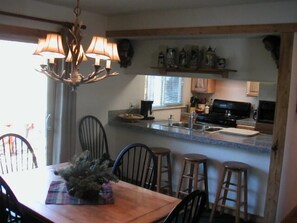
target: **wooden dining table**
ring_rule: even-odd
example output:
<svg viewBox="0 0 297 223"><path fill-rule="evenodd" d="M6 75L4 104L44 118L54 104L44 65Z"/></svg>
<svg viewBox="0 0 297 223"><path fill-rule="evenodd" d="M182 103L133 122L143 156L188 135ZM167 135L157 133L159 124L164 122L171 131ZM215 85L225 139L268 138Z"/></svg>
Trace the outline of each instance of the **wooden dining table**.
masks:
<svg viewBox="0 0 297 223"><path fill-rule="evenodd" d="M135 223L156 222L165 217L180 201L180 199L159 193L121 181L111 183L114 203L101 205L67 205L47 204L45 203L51 181L61 180L61 177L54 174L55 170L65 167L67 163L43 167L32 170L4 175L2 176L14 192L18 200L27 213L39 222L57 222L62 223L74 222L119 223Z"/></svg>

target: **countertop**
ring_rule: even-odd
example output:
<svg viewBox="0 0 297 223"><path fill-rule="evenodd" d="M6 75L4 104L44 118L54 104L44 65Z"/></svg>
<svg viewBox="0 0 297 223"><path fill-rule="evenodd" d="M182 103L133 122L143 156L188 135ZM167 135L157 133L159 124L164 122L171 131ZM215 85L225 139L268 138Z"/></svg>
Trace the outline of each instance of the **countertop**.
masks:
<svg viewBox="0 0 297 223"><path fill-rule="evenodd" d="M170 127L167 120L144 120L126 121L118 117L111 111L109 114L109 125L114 126L119 126L148 132L154 134L162 135L175 138L194 141L201 143L226 146L235 148L248 150L255 151L263 153L270 153L272 145L272 135L260 133L254 136L244 136L229 134L219 132L208 132L196 130L192 130L176 127Z"/></svg>

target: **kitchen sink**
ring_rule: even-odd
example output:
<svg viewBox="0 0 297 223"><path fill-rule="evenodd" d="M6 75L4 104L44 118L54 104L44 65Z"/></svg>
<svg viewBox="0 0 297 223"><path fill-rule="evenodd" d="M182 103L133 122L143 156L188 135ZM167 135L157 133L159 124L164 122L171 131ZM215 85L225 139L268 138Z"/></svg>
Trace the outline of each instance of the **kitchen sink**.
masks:
<svg viewBox="0 0 297 223"><path fill-rule="evenodd" d="M186 122L177 122L172 124L173 127L177 127L181 128L190 129L189 126L190 125ZM203 124L193 124L193 125L192 129L195 130L203 130L204 126Z"/></svg>
<svg viewBox="0 0 297 223"><path fill-rule="evenodd" d="M205 131L210 132L214 132L224 129L221 127L207 127L206 126Z"/></svg>
<svg viewBox="0 0 297 223"><path fill-rule="evenodd" d="M192 130L203 131L211 132L215 132L220 130L224 128L220 127L214 126L209 126L208 124L202 123L196 123L194 124L193 125ZM172 124L172 127L182 128L186 129L190 129L189 126L190 125L186 122L176 122Z"/></svg>

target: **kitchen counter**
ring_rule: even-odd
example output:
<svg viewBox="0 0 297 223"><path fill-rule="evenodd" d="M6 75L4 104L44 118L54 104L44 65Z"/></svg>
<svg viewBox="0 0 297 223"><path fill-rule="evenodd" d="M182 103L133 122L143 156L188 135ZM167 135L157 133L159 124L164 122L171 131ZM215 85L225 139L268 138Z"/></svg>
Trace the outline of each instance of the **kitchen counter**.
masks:
<svg viewBox="0 0 297 223"><path fill-rule="evenodd" d="M172 127L168 126L167 120L137 120L132 122L123 120L119 117L113 116L113 118L109 120L109 125L120 126L135 129L152 133L160 135L172 137L180 139L195 141L202 143L226 146L235 148L255 151L263 153L270 153L272 144L272 135L264 134L261 133L257 135L253 136L243 136L224 133L219 132L204 132L197 130L191 130L183 128L176 127Z"/></svg>
<svg viewBox="0 0 297 223"><path fill-rule="evenodd" d="M154 147L166 147L171 150L172 174L172 179L173 191L176 191L183 166L183 154L188 153L195 153L202 154L208 157L208 175L209 195L210 203L214 202L221 174L223 170L222 163L226 161L237 161L247 163L250 167L248 173L249 182L248 185L249 190L248 195L249 205L248 210L251 220L254 214L258 218L264 217L264 211L271 152L272 140L272 135L264 134L261 133L254 136L242 136L217 132L210 133L197 130L189 130L184 128L174 127L168 127L168 120L140 120L133 122L127 122L117 116L127 111L121 111L109 111L109 118L108 133L112 157L115 157L127 144L139 142Z"/></svg>

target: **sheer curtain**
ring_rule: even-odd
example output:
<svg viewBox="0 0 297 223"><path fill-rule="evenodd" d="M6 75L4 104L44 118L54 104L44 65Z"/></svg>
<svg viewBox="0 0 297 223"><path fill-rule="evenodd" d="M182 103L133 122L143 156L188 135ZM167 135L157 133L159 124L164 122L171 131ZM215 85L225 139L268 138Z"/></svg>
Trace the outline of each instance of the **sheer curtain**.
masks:
<svg viewBox="0 0 297 223"><path fill-rule="evenodd" d="M71 87L65 84L58 82L50 80L48 89L48 108L52 108L48 111L47 128L47 165L70 161L75 153L76 119L76 92L72 91ZM70 67L65 66L66 74L70 69ZM63 66L58 66L61 68Z"/></svg>

